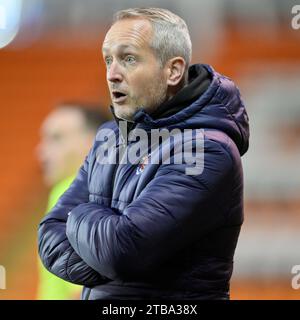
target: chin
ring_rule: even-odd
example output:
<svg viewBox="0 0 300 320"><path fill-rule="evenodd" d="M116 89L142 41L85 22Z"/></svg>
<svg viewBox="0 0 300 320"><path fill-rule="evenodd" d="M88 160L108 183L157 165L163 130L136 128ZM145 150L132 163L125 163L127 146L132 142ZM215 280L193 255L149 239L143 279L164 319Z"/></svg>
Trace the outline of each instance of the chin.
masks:
<svg viewBox="0 0 300 320"><path fill-rule="evenodd" d="M48 177L46 175L43 179L43 181L46 187L51 188L56 184L56 180L52 177Z"/></svg>
<svg viewBox="0 0 300 320"><path fill-rule="evenodd" d="M116 114L117 118L122 119L128 121L132 121L133 117L137 110L132 110L132 107L128 106L121 106L117 105L119 106L114 106L115 116Z"/></svg>

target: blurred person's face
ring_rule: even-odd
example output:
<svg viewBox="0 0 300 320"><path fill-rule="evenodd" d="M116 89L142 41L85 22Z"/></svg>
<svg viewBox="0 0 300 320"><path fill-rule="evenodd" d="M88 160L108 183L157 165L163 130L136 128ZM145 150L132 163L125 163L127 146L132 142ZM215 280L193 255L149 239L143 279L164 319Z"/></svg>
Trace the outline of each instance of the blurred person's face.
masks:
<svg viewBox="0 0 300 320"><path fill-rule="evenodd" d="M93 134L85 129L84 117L79 111L71 109L65 109L61 108L54 111L47 117L42 126L41 131L41 140L38 149L38 156L43 172L45 183L50 186L51 186L70 176L75 174L78 170L89 150L91 146L93 138Z"/></svg>
<svg viewBox="0 0 300 320"><path fill-rule="evenodd" d="M166 100L168 87L167 80L168 67L162 67L150 46L150 42L152 37L152 27L149 21L142 19L126 19L115 22L106 35L103 45L103 54L107 69L107 80L113 107L117 117L130 121L138 110L142 108L150 113L156 109L160 104Z"/></svg>

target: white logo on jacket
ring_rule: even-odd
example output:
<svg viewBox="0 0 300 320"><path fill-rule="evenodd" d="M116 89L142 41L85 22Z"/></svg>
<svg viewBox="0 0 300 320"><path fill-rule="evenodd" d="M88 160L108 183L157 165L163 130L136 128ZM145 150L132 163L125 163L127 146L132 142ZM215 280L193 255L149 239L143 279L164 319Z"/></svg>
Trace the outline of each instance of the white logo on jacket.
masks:
<svg viewBox="0 0 300 320"><path fill-rule="evenodd" d="M147 155L143 157L141 161L138 165L137 169L136 170L136 175L137 175L141 174L144 170L147 164L149 164L149 161L150 155Z"/></svg>

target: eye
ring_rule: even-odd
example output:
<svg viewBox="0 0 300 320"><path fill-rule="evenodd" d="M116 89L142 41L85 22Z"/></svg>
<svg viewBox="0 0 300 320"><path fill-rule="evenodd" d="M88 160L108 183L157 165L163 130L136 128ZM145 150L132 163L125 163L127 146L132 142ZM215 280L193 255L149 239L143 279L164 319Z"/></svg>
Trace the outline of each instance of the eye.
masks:
<svg viewBox="0 0 300 320"><path fill-rule="evenodd" d="M106 66L110 66L112 62L112 57L105 57L105 60L104 58Z"/></svg>
<svg viewBox="0 0 300 320"><path fill-rule="evenodd" d="M61 142L59 141L63 140L63 135L61 133L57 132L56 132L54 133L50 136L50 137L53 143L54 142Z"/></svg>
<svg viewBox="0 0 300 320"><path fill-rule="evenodd" d="M131 64L136 62L136 58L132 55L127 55L125 58L125 62L127 62Z"/></svg>

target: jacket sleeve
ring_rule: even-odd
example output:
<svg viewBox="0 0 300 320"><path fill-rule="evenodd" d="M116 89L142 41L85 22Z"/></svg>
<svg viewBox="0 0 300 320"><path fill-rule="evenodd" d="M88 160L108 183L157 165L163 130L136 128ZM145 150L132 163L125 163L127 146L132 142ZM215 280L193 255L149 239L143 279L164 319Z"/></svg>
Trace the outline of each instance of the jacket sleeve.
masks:
<svg viewBox="0 0 300 320"><path fill-rule="evenodd" d="M42 261L47 270L59 277L67 281L77 284L88 286L96 285L108 281L84 262L71 246L66 235L66 223L69 212L79 204L88 202L88 195L87 174L88 160L86 159L84 164L80 169L75 179L69 188L60 198L55 206L45 217L40 223L38 233L38 244L39 254Z"/></svg>
<svg viewBox="0 0 300 320"><path fill-rule="evenodd" d="M147 275L181 249L213 230L223 225L226 221L223 206L228 206L230 188L227 184L231 182L232 170L232 160L229 154L215 143L206 150L204 170L201 175L195 176L185 175L185 165L162 165L156 175L136 199L120 214L115 213L111 208L93 203L87 203L81 204L72 210L67 222L67 236L74 249L86 263L103 275L111 279L118 279L125 280Z"/></svg>

